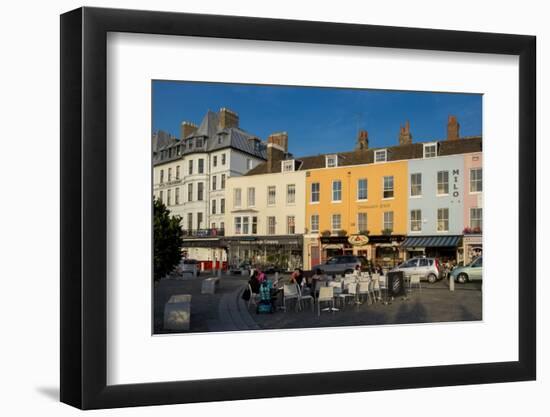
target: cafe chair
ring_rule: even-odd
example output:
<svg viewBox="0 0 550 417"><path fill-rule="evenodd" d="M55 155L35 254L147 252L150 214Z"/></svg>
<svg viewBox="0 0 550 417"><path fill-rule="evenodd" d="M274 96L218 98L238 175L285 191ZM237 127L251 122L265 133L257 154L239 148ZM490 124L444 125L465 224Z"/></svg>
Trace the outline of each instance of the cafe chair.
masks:
<svg viewBox="0 0 550 417"><path fill-rule="evenodd" d="M421 276L416 274L415 275L411 275L409 283L409 289L413 290L412 289L413 285L416 285L421 292L421 284L420 280Z"/></svg>
<svg viewBox="0 0 550 417"><path fill-rule="evenodd" d="M358 293L360 298L366 294L367 298L367 305L370 297L371 299L371 282L369 281L361 281L359 282L359 286ZM371 305L373 302L373 300L371 300Z"/></svg>
<svg viewBox="0 0 550 417"><path fill-rule="evenodd" d="M334 311L334 296L333 287L328 286L330 287L320 287L319 291L319 295L317 301L318 312L318 316L320 316L321 307L321 303L325 302L326 303L330 303L330 306L328 310L333 311Z"/></svg>
<svg viewBox="0 0 550 417"><path fill-rule="evenodd" d="M283 308L286 313L286 306L287 300L296 300L296 310L300 310L301 306L299 292L297 284L284 284L283 289Z"/></svg>
<svg viewBox="0 0 550 417"><path fill-rule="evenodd" d="M313 313L314 311L314 300L313 296L309 294L307 295L303 295L302 293L302 289L299 285L298 287L297 285L299 298L298 299L300 303L301 306L302 304L302 300L307 300L310 302L312 310Z"/></svg>

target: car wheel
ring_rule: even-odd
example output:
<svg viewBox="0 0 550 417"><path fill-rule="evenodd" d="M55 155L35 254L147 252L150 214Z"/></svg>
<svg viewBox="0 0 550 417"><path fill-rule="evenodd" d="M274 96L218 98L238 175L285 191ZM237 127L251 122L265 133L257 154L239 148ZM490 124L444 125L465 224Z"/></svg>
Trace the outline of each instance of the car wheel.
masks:
<svg viewBox="0 0 550 417"><path fill-rule="evenodd" d="M468 276L464 273L460 273L457 277L457 281L462 284L466 283L468 280Z"/></svg>
<svg viewBox="0 0 550 417"><path fill-rule="evenodd" d="M436 282L437 278L438 277L434 274L429 274L427 279L430 284L432 284Z"/></svg>

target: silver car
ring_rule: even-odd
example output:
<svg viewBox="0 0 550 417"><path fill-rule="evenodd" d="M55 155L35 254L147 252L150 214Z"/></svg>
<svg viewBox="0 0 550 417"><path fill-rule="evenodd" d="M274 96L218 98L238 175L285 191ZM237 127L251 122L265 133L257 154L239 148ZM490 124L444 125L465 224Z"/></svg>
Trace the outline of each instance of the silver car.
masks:
<svg viewBox="0 0 550 417"><path fill-rule="evenodd" d="M413 275L420 275L422 279L426 280L430 283L434 283L438 280L443 278L443 268L437 259L433 258L419 257L415 257L404 262L391 270L394 271L403 271L405 277L408 278Z"/></svg>
<svg viewBox="0 0 550 417"><path fill-rule="evenodd" d="M468 264L464 266L459 266L452 270L451 277L460 283L465 283L471 281L478 280L482 280L482 255L473 260Z"/></svg>
<svg viewBox="0 0 550 417"><path fill-rule="evenodd" d="M355 270L356 266L360 266L362 270L367 267L368 263L367 259L363 256L345 255L335 256L330 258L324 263L313 267L312 270L315 271L320 268L323 273L330 275L335 274L333 275L340 274L351 273Z"/></svg>
<svg viewBox="0 0 550 417"><path fill-rule="evenodd" d="M194 276L199 276L200 274L200 270L199 263L197 260L191 259L185 259L180 262L180 263L179 267L181 272L181 274L188 273L192 274Z"/></svg>

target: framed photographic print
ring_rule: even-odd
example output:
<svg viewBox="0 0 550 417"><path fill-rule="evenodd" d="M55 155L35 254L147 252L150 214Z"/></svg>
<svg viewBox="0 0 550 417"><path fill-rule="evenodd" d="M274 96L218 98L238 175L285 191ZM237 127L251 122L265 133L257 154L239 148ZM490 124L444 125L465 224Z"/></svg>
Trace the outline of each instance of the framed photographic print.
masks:
<svg viewBox="0 0 550 417"><path fill-rule="evenodd" d="M61 15L61 239L61 401L85 409L533 380L536 375L535 38L528 36L162 12L83 8Z"/></svg>

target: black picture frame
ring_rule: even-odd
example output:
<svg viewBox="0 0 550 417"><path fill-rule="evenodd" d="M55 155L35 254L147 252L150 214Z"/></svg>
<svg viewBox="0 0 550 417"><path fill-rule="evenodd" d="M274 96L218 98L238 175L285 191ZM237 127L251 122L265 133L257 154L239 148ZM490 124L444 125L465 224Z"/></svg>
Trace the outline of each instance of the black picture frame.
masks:
<svg viewBox="0 0 550 417"><path fill-rule="evenodd" d="M63 14L61 18L61 331L61 401L82 409L90 409L321 394L534 380L536 376L536 39L532 36L288 20L95 8L85 7ZM507 362L267 376L107 386L107 368L107 286L106 282L107 204L107 98L106 48L108 32L120 32L328 44L514 55L519 56L519 203L519 256L521 267L519 274L519 361Z"/></svg>

